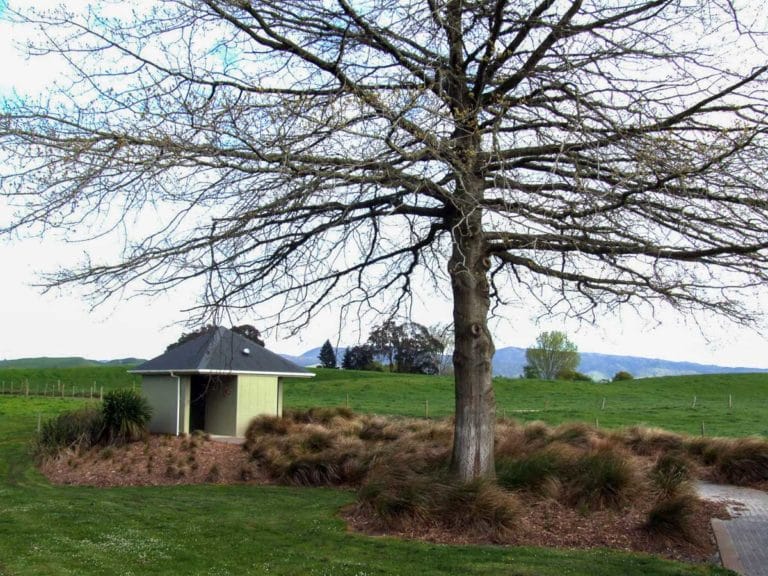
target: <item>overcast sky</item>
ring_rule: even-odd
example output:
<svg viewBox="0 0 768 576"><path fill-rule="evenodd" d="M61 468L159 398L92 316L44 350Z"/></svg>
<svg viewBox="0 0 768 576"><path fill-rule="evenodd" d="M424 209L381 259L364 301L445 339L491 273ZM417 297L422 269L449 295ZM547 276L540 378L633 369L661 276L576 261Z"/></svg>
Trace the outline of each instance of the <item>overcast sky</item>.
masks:
<svg viewBox="0 0 768 576"><path fill-rule="evenodd" d="M82 254L83 248L47 239L20 239L0 237L0 359L36 356L82 356L95 359L108 359L131 356L147 358L158 354L181 333L187 314L182 311L194 304L195 296L192 290L179 290L155 299L121 297L93 310L78 289L44 294L32 285L39 281L38 274L73 264ZM581 351L653 357L735 366L768 367L768 340L754 331L721 324L714 319L704 318L697 324L666 311L659 313L655 319L640 318L628 310L600 319L597 326L585 326L554 320L537 322L523 302L491 323L497 347L531 345L541 330L565 330ZM13 31L6 22L0 21L0 60L4 66L0 78L0 96L16 92L33 93L43 89L55 74L55 63L29 63L18 54L13 44ZM267 346L276 351L297 354L321 344L328 337L333 343L354 344L367 336L367 326L359 333L351 326L339 326L338 319L330 315L319 316L299 337L290 338L275 332L267 334ZM425 324L448 321L451 315L449 303L430 293L416 302L413 319ZM240 319L260 327L257 318ZM96 250L108 250L110 246L96 246Z"/></svg>

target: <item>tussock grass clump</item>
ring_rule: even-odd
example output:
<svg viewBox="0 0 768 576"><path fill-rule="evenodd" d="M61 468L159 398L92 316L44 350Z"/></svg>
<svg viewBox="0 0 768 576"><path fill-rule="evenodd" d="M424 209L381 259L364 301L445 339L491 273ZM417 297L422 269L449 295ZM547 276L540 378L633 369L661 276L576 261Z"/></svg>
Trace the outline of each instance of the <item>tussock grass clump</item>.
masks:
<svg viewBox="0 0 768 576"><path fill-rule="evenodd" d="M289 419L276 416L265 415L253 420L246 432L246 437L249 439L261 434L284 435L288 433L291 423Z"/></svg>
<svg viewBox="0 0 768 576"><path fill-rule="evenodd" d="M691 491L692 465L686 456L681 452L669 452L660 455L650 472L650 478L653 486L660 496L664 498Z"/></svg>
<svg viewBox="0 0 768 576"><path fill-rule="evenodd" d="M697 502L691 494L690 479L696 465L684 450L683 437L653 429L634 428L623 432L604 432L583 424L570 424L552 428L539 421L525 425L506 419L496 427L496 479L461 483L448 473L453 428L449 420L433 421L350 414L345 408L290 412L281 422L271 417L258 418L249 426L245 448L263 473L279 483L304 486L353 486L358 488L357 512L367 516L366 522L389 529L411 532L436 528L492 541L509 541L513 530L523 519L521 500L533 504L543 496L586 513L593 510L629 508L641 501L645 511L649 497L657 499L647 518L647 529L668 535L678 528L684 532ZM655 456L650 467L648 455ZM634 451L646 454L641 459Z"/></svg>
<svg viewBox="0 0 768 576"><path fill-rule="evenodd" d="M599 437L598 431L592 427L580 422L567 423L557 426L549 435L550 440L560 442L574 446L586 448L590 447L593 443L595 438Z"/></svg>
<svg viewBox="0 0 768 576"><path fill-rule="evenodd" d="M411 441L414 435L424 433L424 425L405 420L401 421L366 415L355 415L345 408L335 409L313 409L306 412L292 412L286 417L283 425L278 426L267 416L253 420L247 431L244 447L269 475L274 480L290 484L308 486L341 485L358 485L370 470L371 463L388 451L396 451L406 454L418 453L425 461L432 461L436 458L433 443ZM391 447L394 442L398 448Z"/></svg>
<svg viewBox="0 0 768 576"><path fill-rule="evenodd" d="M516 458L503 457L497 459L496 466L497 481L502 486L510 490L523 490L546 495L553 496L552 491L553 482L557 481L563 476L568 476L567 472L573 465L572 454L561 446L556 445Z"/></svg>
<svg viewBox="0 0 768 576"><path fill-rule="evenodd" d="M294 423L316 423L326 425L330 424L333 419L337 418L349 420L356 418L355 413L350 409L346 407L314 407L307 410L287 410L283 416Z"/></svg>
<svg viewBox="0 0 768 576"><path fill-rule="evenodd" d="M685 491L662 498L655 504L648 514L645 527L653 533L668 537L685 539L690 541L692 537L692 517L695 511L698 500L691 492Z"/></svg>
<svg viewBox="0 0 768 576"><path fill-rule="evenodd" d="M639 455L648 456L656 455L663 452L676 451L684 450L685 440L683 436L663 429L638 426L634 426L629 428L615 432L613 436L619 439L628 448L634 453Z"/></svg>
<svg viewBox="0 0 768 576"><path fill-rule="evenodd" d="M524 430L523 432L527 442L532 445L536 444L541 445L546 444L549 440L551 429L549 425L542 421L537 420L528 423L524 426Z"/></svg>
<svg viewBox="0 0 768 576"><path fill-rule="evenodd" d="M759 438L745 438L728 442L723 450L719 451L715 464L715 473L718 478L730 483L738 485L749 485L761 483L768 481L768 442Z"/></svg>
<svg viewBox="0 0 768 576"><path fill-rule="evenodd" d="M729 449L730 440L721 438L705 438L691 438L684 444L687 452L699 462L705 466L710 466L714 465L725 451Z"/></svg>
<svg viewBox="0 0 768 576"><path fill-rule="evenodd" d="M390 460L380 462L368 476L361 487L358 496L358 509L372 511L382 526L388 529L408 531L427 525L434 525L466 535L488 539L495 542L501 541L509 535L518 522L521 507L517 496L486 480L464 483L451 479L444 468L430 468L420 459L395 456Z"/></svg>
<svg viewBox="0 0 768 576"><path fill-rule="evenodd" d="M529 444L523 427L513 420L505 420L498 423L496 428L495 451L496 459L516 458L519 457L527 452Z"/></svg>
<svg viewBox="0 0 768 576"><path fill-rule="evenodd" d="M685 449L692 459L703 466L711 467L712 478L716 481L744 486L751 486L760 485L768 482L768 441L758 437L737 439L715 438L691 438L685 442Z"/></svg>
<svg viewBox="0 0 768 576"><path fill-rule="evenodd" d="M613 508L619 507L629 501L633 493L640 488L640 481L637 475L630 454L605 446L588 453L579 458L575 465L569 472L569 477L566 483L568 498L572 503L592 509Z"/></svg>
<svg viewBox="0 0 768 576"><path fill-rule="evenodd" d="M400 432L394 427L388 425L388 421L383 418L375 418L365 422L360 430L358 435L361 440L370 441L390 441L395 440L400 437Z"/></svg>
<svg viewBox="0 0 768 576"><path fill-rule="evenodd" d="M77 410L64 412L53 418L44 422L33 444L33 452L38 459L52 456L64 449L86 450L97 444L103 435L104 427L104 419L101 410L96 406L88 406Z"/></svg>

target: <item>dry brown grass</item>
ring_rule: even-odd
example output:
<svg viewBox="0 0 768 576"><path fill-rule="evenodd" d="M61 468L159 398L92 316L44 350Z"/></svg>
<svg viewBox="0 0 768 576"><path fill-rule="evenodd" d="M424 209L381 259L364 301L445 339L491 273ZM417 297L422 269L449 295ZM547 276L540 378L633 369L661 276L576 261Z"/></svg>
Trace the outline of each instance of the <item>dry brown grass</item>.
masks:
<svg viewBox="0 0 768 576"><path fill-rule="evenodd" d="M497 423L495 443L497 480L459 484L448 474L453 422L353 414L349 409L322 408L301 412L288 412L283 419L267 417L254 420L247 432L245 450L273 482L307 486L348 486L360 489L356 514L365 516L371 526L408 533L432 529L457 530L491 541L509 541L520 518L521 498L530 506L533 501L555 502L583 514L606 510L622 514L634 509L650 533L686 538L693 534L688 523L699 503L691 489L691 478L705 469L730 480L752 481L765 478L768 454L764 440L730 441L711 439L690 439L664 430L636 427L610 433L579 422L552 427L538 421L524 425L509 419Z"/></svg>
<svg viewBox="0 0 768 576"><path fill-rule="evenodd" d="M613 438L622 443L635 454L646 456L655 456L662 452L675 451L681 451L684 447L684 436L663 429L650 427L636 426L615 431L610 434Z"/></svg>
<svg viewBox="0 0 768 576"><path fill-rule="evenodd" d="M759 438L745 438L733 440L724 445L723 449L718 452L715 464L715 474L716 478L732 484L743 485L758 485L768 481L768 442Z"/></svg>

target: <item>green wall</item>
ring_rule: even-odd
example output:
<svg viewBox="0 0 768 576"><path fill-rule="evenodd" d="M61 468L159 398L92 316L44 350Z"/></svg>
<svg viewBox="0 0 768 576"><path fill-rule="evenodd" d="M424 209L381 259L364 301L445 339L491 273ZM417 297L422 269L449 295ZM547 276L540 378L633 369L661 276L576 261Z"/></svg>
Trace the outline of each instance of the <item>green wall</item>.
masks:
<svg viewBox="0 0 768 576"><path fill-rule="evenodd" d="M278 376L238 375L238 386L237 419L235 436L244 436L247 428L253 418L257 416L266 414L275 415L282 415L282 387L278 385Z"/></svg>
<svg viewBox="0 0 768 576"><path fill-rule="evenodd" d="M236 436L236 422L238 397L236 376L224 376L222 377L215 377L207 391L205 425L206 432L216 435Z"/></svg>
<svg viewBox="0 0 768 576"><path fill-rule="evenodd" d="M178 424L180 433L187 432L189 417L189 377L180 377L180 382L177 381L177 377L162 375L142 375L142 392L152 407L152 418L149 425L149 431L155 433L176 434L177 418L177 410L179 417ZM178 402L177 391L177 385L180 385L182 403Z"/></svg>

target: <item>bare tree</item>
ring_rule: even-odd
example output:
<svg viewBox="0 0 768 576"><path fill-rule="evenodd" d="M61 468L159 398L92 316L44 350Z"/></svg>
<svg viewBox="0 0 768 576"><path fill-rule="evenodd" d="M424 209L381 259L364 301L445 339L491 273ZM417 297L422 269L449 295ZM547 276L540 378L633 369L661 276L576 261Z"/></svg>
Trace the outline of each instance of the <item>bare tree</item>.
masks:
<svg viewBox="0 0 768 576"><path fill-rule="evenodd" d="M32 53L57 53L68 62L71 84L54 86L44 98L6 101L0 123L0 186L15 215L5 231L100 233L126 226L155 206L163 222L137 239L126 232L126 249L111 262L94 261L51 278L51 284L83 283L102 297L131 285L159 291L189 280L204 279L203 311L275 308L274 321L299 327L324 306L361 306L395 315L424 281L432 291L449 285L454 305L456 410L452 471L466 479L493 474L494 398L490 369L494 346L487 322L492 303L539 300L547 311L585 317L609 306L669 303L683 310L710 310L743 323L755 319L748 298L768 280L767 116L763 32L749 27L765 20L758 3L740 9L728 0L382 0L372 2L288 0L169 0L135 12L94 1L89 11L16 14L20 26L39 26L39 42ZM751 70L734 56L761 53L760 66Z"/></svg>

